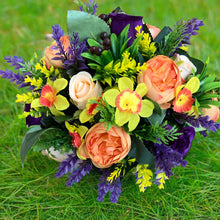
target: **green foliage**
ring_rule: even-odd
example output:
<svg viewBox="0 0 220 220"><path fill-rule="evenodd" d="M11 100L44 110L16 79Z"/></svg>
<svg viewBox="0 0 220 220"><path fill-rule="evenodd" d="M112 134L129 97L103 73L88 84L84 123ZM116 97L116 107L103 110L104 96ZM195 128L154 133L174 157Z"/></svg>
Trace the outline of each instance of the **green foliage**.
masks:
<svg viewBox="0 0 220 220"><path fill-rule="evenodd" d="M40 136L44 131L40 126L32 126L28 132L26 134L24 138L20 149L20 154L22 163L23 165L26 156L28 152L36 142Z"/></svg>
<svg viewBox="0 0 220 220"><path fill-rule="evenodd" d="M105 100L102 99L101 101L91 100L91 104L97 104L96 110L99 111L99 115L100 117L99 122L104 122L105 124L105 128L106 126L108 131L114 124L115 126L115 108L114 108L108 104Z"/></svg>
<svg viewBox="0 0 220 220"><path fill-rule="evenodd" d="M101 41L100 34L103 32L107 32L110 36L110 29L108 25L103 20L96 16L85 12L70 10L72 11L68 11L67 18L67 26L69 38L73 38L72 37L73 32L79 34L79 40L82 41L85 39L90 38L94 39L98 41Z"/></svg>
<svg viewBox="0 0 220 220"><path fill-rule="evenodd" d="M166 128L167 122L165 122L162 124L160 126L158 122L153 125L145 125L147 124L142 125L140 129L139 128L133 131L134 134L141 139L145 140L146 141L150 141L156 143L160 143L160 141L161 141L166 144L170 143L169 142L169 141L173 141L177 139L182 133L177 133L178 130L174 125L170 130Z"/></svg>
<svg viewBox="0 0 220 220"><path fill-rule="evenodd" d="M92 69L96 70L96 74L93 78L94 80L98 80L104 83L107 82L111 86L113 82L117 81L118 78L122 76L126 76L130 78L134 78L135 74L139 71L134 67L137 66L136 60L139 61L139 57L143 59L138 52L138 44L141 39L141 36L135 39L131 46L127 49L127 44L129 40L128 36L129 24L123 30L118 37L113 32L110 37L111 41L111 46L110 50L104 50L100 56L95 55L90 53L90 51L83 53L82 52L82 56L90 60L88 64ZM92 39L88 39L88 43L90 47L95 46L102 47L98 42ZM126 51L131 55L128 57L136 58L129 60L123 57ZM131 61L133 64L132 66Z"/></svg>
<svg viewBox="0 0 220 220"><path fill-rule="evenodd" d="M159 34L157 41L158 39L158 54L169 56L172 52L174 52L177 47L187 34L182 34L185 32L186 28L185 23L183 22L179 22L179 24L177 24L171 32L170 32L168 27L165 27L164 31L165 32L161 34L161 37ZM161 41L162 39L162 43Z"/></svg>
<svg viewBox="0 0 220 220"><path fill-rule="evenodd" d="M144 144L143 141L134 136L131 136L131 149L128 155L129 157L134 158L135 158L139 165L140 164L148 164L152 167L154 166L155 160L154 156L152 154L147 148Z"/></svg>
<svg viewBox="0 0 220 220"><path fill-rule="evenodd" d="M50 147L54 147L54 150L61 150L61 152L68 152L72 149L71 138L67 131L68 130L65 130L57 128L47 128L49 129L45 129L44 132L43 131L34 145L33 148L34 151L48 150Z"/></svg>

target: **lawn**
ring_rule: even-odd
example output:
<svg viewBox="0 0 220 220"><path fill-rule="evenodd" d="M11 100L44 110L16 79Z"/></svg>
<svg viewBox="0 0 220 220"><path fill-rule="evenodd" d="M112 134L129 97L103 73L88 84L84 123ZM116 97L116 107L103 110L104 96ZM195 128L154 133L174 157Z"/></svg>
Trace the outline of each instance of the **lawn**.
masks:
<svg viewBox="0 0 220 220"><path fill-rule="evenodd" d="M23 92L5 79L0 79L0 205L0 219L220 219L220 132L212 133L207 139L198 134L187 157L188 165L184 168L178 167L173 170L174 174L165 185L165 189L161 190L155 185L140 194L133 175L127 175L122 183L122 193L117 204L111 204L108 195L102 203L96 201L98 194L98 174L92 173L85 177L78 183L69 188L65 185L67 178L63 177L57 180L54 175L57 169L58 163L49 159L38 153L30 152L27 157L23 169L20 160L19 149L24 135L27 130L24 119L19 119L18 115L23 112L23 105L15 103L16 94ZM189 50L190 54L204 61L209 57L210 61L209 68L210 73L220 77L220 15L219 17L220 7L218 0L211 0L207 1L199 0L189 1L161 0L151 1L137 0L133 2L129 0L114 0L110 1L104 0L96 0L99 6L98 13L109 13L119 5L129 14L143 16L145 22L162 28L166 25L173 26L178 20L196 17L204 21L205 26L201 28L200 35L192 37L192 44ZM0 2L0 69L11 68L4 63L4 56L11 55L18 55L28 60L33 57L35 51L40 56L48 43L45 39L45 35L51 32L51 26L58 23L66 31L66 10L77 9L71 0L62 1L54 0L43 1L25 0L20 1L10 0Z"/></svg>

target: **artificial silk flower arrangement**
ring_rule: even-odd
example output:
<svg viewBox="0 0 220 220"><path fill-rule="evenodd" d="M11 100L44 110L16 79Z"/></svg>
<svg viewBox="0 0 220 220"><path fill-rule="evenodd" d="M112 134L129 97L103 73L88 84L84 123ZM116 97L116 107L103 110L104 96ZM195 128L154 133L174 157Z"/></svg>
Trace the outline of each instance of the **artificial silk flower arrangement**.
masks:
<svg viewBox="0 0 220 220"><path fill-rule="evenodd" d="M71 186L92 170L97 171L100 175L98 187L98 201L102 201L109 190L111 202L117 202L121 192L121 181L128 172L134 173L138 187L142 193L154 183L160 188L164 188L165 180L169 179L172 174L172 168L179 165L186 166L185 159L197 131L205 137L211 131L216 132L220 126L216 122L219 116L219 94L220 82L215 76L209 75L207 68L208 62L204 63L197 59L191 57L187 51L191 36L196 35L203 22L194 18L187 21L180 20L173 28L167 26L162 29L143 22L143 17L128 15L119 8L108 14L96 15L97 4L91 0L89 4L78 2L81 11L68 10L67 21L68 36L64 32L58 24L52 27L52 35L54 42L44 50L44 56L39 59L35 56L31 61L25 61L20 57L5 57L6 62L14 66L17 73L8 70L0 71L1 76L12 81L21 88L25 86L29 88L26 93L17 95L17 102L25 103L25 108L21 117L26 117L26 123L30 128L24 138L20 151L22 163L30 149L41 152L56 160L61 162L56 173L57 178L69 173L67 186Z"/></svg>

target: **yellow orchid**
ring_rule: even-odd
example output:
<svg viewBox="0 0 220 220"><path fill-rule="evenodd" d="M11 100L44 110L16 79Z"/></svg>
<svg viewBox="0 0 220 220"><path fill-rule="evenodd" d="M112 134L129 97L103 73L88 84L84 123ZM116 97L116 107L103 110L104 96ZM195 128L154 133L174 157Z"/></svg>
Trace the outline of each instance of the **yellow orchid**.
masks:
<svg viewBox="0 0 220 220"><path fill-rule="evenodd" d="M174 111L179 112L189 112L192 108L192 104L194 103L195 99L192 98L192 94L198 91L198 90L200 86L200 82L198 78L199 77L192 77L185 85L181 85L177 87L176 92L176 98L173 102L173 106Z"/></svg>
<svg viewBox="0 0 220 220"><path fill-rule="evenodd" d="M103 98L107 103L113 107L116 107L115 118L115 122L118 126L122 126L126 123L128 122L128 126L129 130L130 131L134 130L137 126L140 120L140 116L143 117L149 117L153 114L154 105L151 101L147 100L142 100L142 97L146 94L148 90L145 84L143 83L138 84L137 88L133 92L133 85L134 87L132 80L126 77L123 77L118 80L118 89L112 89L108 90L103 94Z"/></svg>
<svg viewBox="0 0 220 220"><path fill-rule="evenodd" d="M40 98L38 98L34 99L31 103L31 108L36 108L44 106L48 107L53 115L57 116L62 115L64 115L64 113L60 112L68 108L69 107L69 103L65 97L61 95L57 95L58 92L66 88L68 82L66 79L62 78L58 79L54 80L56 81L48 81L48 82L42 89Z"/></svg>

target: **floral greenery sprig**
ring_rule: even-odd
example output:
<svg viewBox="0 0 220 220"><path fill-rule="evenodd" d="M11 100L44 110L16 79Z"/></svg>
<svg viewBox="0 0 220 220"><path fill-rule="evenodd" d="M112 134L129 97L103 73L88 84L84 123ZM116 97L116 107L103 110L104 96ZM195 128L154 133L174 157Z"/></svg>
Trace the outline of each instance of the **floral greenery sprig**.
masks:
<svg viewBox="0 0 220 220"><path fill-rule="evenodd" d="M176 126L170 127L172 126L168 126L168 122L166 121L161 125L159 125L157 121L155 125L147 125L145 124L140 127L142 128L138 128L132 132L137 136L137 137L146 141L150 141L154 143L157 143L164 142L162 143L167 144L171 141L178 139L178 135L179 136L183 133L178 132L178 128ZM169 127L170 129L167 128Z"/></svg>

